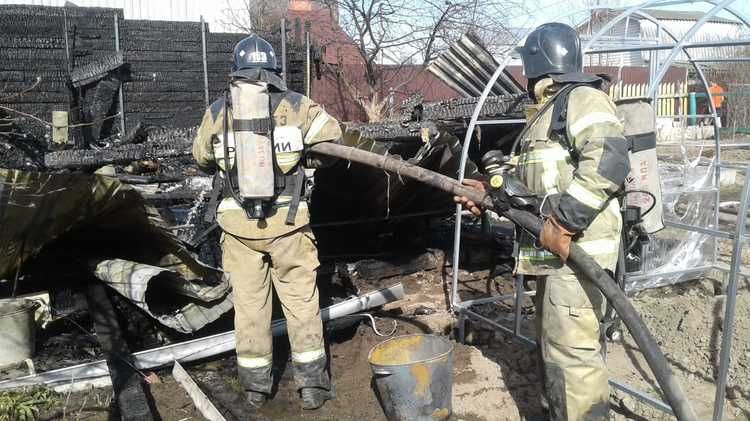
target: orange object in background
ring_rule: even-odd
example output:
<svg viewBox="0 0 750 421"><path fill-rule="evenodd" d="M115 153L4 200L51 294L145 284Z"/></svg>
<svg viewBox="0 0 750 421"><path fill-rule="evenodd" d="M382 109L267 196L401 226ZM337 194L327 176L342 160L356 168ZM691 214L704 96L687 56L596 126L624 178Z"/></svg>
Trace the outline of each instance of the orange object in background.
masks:
<svg viewBox="0 0 750 421"><path fill-rule="evenodd" d="M717 109L721 108L724 101L724 96L725 90L721 86L711 82L711 86L709 87L709 91L711 95L711 99L715 108Z"/></svg>

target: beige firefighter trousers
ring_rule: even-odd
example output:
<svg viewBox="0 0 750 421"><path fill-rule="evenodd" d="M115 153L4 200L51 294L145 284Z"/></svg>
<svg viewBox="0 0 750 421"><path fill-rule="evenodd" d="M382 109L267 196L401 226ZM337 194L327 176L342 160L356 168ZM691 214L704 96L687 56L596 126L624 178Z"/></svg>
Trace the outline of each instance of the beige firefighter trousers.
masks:
<svg viewBox="0 0 750 421"><path fill-rule="evenodd" d="M224 232L221 240L224 270L228 273L232 284L235 313L236 348L239 367L257 368L272 364L272 336L270 328L272 313L272 284L279 298L286 318L293 362L306 363L325 357L316 273L319 264L313 232L307 226L282 236L269 239L244 239Z"/></svg>
<svg viewBox="0 0 750 421"><path fill-rule="evenodd" d="M544 389L552 421L608 420L608 402L609 398L608 377L599 322L602 318L605 302L601 292L589 281L575 275L530 276L537 281L537 294L535 300L537 311L536 326L543 365Z"/></svg>

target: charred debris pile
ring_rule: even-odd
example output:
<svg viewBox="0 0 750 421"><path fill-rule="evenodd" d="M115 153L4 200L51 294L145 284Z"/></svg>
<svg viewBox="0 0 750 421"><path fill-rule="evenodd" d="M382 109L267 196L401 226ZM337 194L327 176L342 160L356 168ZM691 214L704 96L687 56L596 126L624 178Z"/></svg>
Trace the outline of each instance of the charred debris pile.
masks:
<svg viewBox="0 0 750 421"><path fill-rule="evenodd" d="M179 226L191 225L185 218L201 218L209 174L202 173L190 158L191 143L206 106L204 76L208 82L208 99L217 98L226 86L232 47L244 35L214 33L195 22L172 22L123 19L122 9L25 6L0 6L3 52L9 57L0 64L0 74L5 98L0 101L8 107L51 123L54 111L68 112L69 127L66 140L54 142L51 128L28 116L1 110L0 127L0 168L60 172L91 172L109 164L121 182L136 186L147 200L160 209L179 207L177 211L164 213L168 220ZM319 236L323 246L345 245L329 251L337 256L343 250L367 251L372 240L353 248L336 232L351 233L353 228L367 231L369 239L383 238L379 224L347 224L343 230L333 227L336 222L364 219L397 219L403 215L450 211L452 207L447 197L413 183L347 163L316 173L318 181L312 202L315 222L327 227ZM455 177L460 145L478 98L459 98L437 103L424 103L418 95L404 102L393 120L376 124L348 124L346 143L396 155ZM525 97L520 89L495 90L482 109L482 118L520 118ZM302 92L305 78L306 57L298 28L290 23L286 48L287 78L292 89ZM470 157L476 159L481 153L507 141L518 129L519 125L505 126L483 126L476 129ZM281 33L263 35L281 52ZM200 234L201 228L179 230L181 239ZM121 112L125 118L125 133L121 133ZM447 57L449 66L458 54ZM205 38L206 73L203 64Z"/></svg>
<svg viewBox="0 0 750 421"><path fill-rule="evenodd" d="M197 22L178 22L123 19L122 9L4 5L0 7L0 47L0 104L51 123L53 111L67 111L70 125L69 144L56 147L84 149L145 140L146 133L153 128L178 129L193 127L199 122L206 107L203 60L205 39L206 76L210 98L216 98L226 85L232 48L243 34L214 33ZM0 119L11 118L14 130L3 130L3 142L31 143L43 150L51 141L49 127L23 114L2 115ZM304 50L291 44L287 47L289 84L296 89L302 89ZM26 162L0 156L2 168L42 168L43 159L36 153L26 153ZM121 85L127 128L125 134L121 133L119 93ZM279 49L281 41L279 33L265 36Z"/></svg>
<svg viewBox="0 0 750 421"><path fill-rule="evenodd" d="M132 352L226 331L231 325L231 297L229 283L220 273L219 231L213 222L204 220L213 177L197 168L190 154L192 141L205 109L203 50L204 35L209 98L217 98L226 86L232 47L243 35L203 32L200 23L126 20L119 9L23 6L0 6L0 227L0 244L0 277L3 296L43 292L53 321L40 337L38 357L42 371L113 355L112 347L127 337ZM444 254L433 249L450 249L450 216L455 208L450 197L419 184L348 162L317 171L311 195L311 213L323 263L319 276L324 306L347 303L347 298L386 286L388 277L441 266ZM374 124L347 124L343 142L350 146L390 154L450 176L457 175L463 138L478 99L474 96L428 104L417 95L402 104L399 114L390 121ZM478 172L473 162L490 148L505 147L521 125L479 126L474 133L467 176ZM102 282L110 287L105 290L115 309L99 313L128 320L99 347L88 333L107 321L85 315L103 291L90 288ZM480 113L483 119L520 119L526 97L518 91L493 92ZM287 43L287 78L292 89L303 91L306 53L291 36ZM69 126L61 142L50 125L56 112L66 112ZM473 233L483 249L499 243L509 249L509 237L482 236L478 228ZM280 52L280 33L266 36ZM122 133L121 119L123 111L127 129Z"/></svg>

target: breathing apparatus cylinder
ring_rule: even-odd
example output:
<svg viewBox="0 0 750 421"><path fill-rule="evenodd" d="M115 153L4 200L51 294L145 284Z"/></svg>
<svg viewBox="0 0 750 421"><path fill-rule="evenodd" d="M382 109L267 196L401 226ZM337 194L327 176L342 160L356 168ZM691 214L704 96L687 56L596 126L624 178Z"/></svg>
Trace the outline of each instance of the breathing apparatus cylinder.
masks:
<svg viewBox="0 0 750 421"><path fill-rule="evenodd" d="M230 89L232 100L232 113L233 121L232 125L235 143L235 162L236 162L239 198L244 202L243 207L249 203L251 207L248 211L255 218L262 218L262 203L274 197L275 187L273 145L270 135L271 131L270 100L266 83L236 80L231 82Z"/></svg>
<svg viewBox="0 0 750 421"><path fill-rule="evenodd" d="M626 180L625 190L627 194L625 201L627 206L635 206L640 208L641 226L645 233L654 233L664 228L663 219L661 185L659 173L656 146L655 112L648 99L642 98L635 98L616 101L617 115L622 120L624 127L624 135L630 143L630 162L631 170Z"/></svg>

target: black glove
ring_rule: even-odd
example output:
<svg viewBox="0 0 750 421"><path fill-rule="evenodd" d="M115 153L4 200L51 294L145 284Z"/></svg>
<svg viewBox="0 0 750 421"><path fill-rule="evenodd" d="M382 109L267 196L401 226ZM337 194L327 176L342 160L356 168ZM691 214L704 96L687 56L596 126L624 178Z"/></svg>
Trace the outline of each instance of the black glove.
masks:
<svg viewBox="0 0 750 421"><path fill-rule="evenodd" d="M498 183L491 179L490 184L492 187L489 192L496 210L501 213L511 208L528 211L538 215L540 202L539 198L524 185L516 176L507 175L503 177L502 182ZM492 186L497 185L497 187Z"/></svg>

